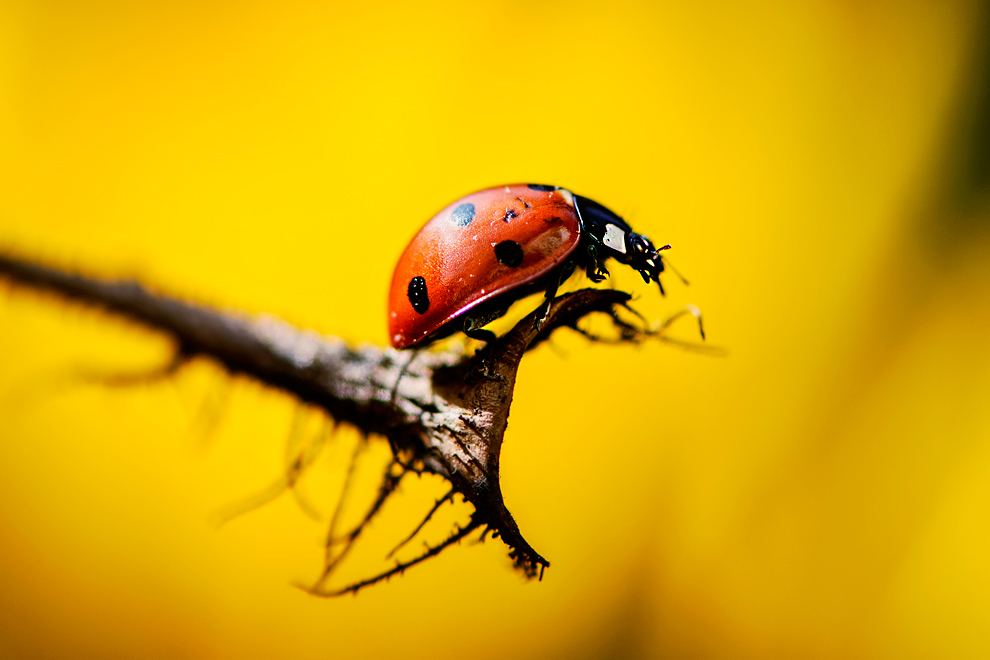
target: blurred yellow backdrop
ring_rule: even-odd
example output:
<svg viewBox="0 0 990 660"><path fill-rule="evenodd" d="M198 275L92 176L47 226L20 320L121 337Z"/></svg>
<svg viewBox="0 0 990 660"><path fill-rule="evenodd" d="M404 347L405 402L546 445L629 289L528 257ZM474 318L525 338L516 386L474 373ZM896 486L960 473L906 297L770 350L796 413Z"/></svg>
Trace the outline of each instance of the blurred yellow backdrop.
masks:
<svg viewBox="0 0 990 660"><path fill-rule="evenodd" d="M515 575L500 543L458 547L393 581L345 599L319 600L292 587L317 575L325 524L311 521L289 495L215 530L210 516L277 479L296 407L290 399L197 362L168 382L119 389L82 381L79 372L137 372L165 361L169 348L159 337L105 315L5 286L0 299L0 657L390 658L881 658L990 656L990 442L990 311L986 145L988 12L972 2L610 3L55 2L10 0L0 4L0 249L100 276L135 275L160 290L207 303L268 313L357 342L386 343L384 301L394 261L415 230L440 207L471 190L510 181L556 182L607 204L661 244L693 286L668 281L667 299L615 267L615 284L640 294L639 309L656 319L690 301L704 309L710 341L729 350L721 359L655 345L614 349L563 336L524 360L502 461L505 498L528 540L553 563L542 584ZM373 531L386 545L408 532L444 486L410 479ZM324 517L352 435L342 430L309 487ZM359 574L377 550L371 543L354 561ZM381 460L379 441L365 465Z"/></svg>

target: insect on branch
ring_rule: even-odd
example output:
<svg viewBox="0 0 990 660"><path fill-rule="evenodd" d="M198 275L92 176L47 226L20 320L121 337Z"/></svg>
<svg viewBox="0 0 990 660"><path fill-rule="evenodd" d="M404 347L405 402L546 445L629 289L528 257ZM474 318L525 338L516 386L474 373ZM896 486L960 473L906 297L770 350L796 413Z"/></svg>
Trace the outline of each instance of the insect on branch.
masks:
<svg viewBox="0 0 990 660"><path fill-rule="evenodd" d="M503 501L499 479L499 457L519 364L526 351L544 341L559 327L578 328L578 322L591 313L603 313L613 320L622 341L636 341L655 332L622 320L615 314L631 297L622 291L585 289L556 298L540 328L534 328L535 313L526 317L479 355L469 356L447 352L422 351L415 354L374 346L351 346L341 339L298 328L268 315L250 315L211 308L153 292L134 281L107 281L87 277L0 255L0 275L22 286L42 290L117 314L173 338L176 348L175 364L179 366L195 356L207 356L228 370L290 393L301 401L319 407L337 423L347 423L367 434L385 436L393 452L393 461L384 474L377 498L356 527L339 538L334 528L328 533L325 564L320 579L306 590L323 596L351 593L399 573L435 555L480 528L508 545L515 565L533 578L550 564L524 538ZM458 493L475 508L469 523L419 556L371 578L337 589L326 589L323 585L408 470L437 474L450 482L450 491L400 546L411 540L442 504Z"/></svg>

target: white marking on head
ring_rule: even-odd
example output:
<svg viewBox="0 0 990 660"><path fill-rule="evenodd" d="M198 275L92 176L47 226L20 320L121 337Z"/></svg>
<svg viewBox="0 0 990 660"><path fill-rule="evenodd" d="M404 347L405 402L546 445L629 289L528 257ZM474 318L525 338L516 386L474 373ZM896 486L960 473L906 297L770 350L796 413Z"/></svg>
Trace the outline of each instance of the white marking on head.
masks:
<svg viewBox="0 0 990 660"><path fill-rule="evenodd" d="M570 206L574 206L573 198L573 194L569 191L565 189L561 188L557 191L563 196L565 200Z"/></svg>
<svg viewBox="0 0 990 660"><path fill-rule="evenodd" d="M613 224L606 225L606 232L603 238L603 243L614 250L624 254L627 252L625 242L625 232L620 228Z"/></svg>

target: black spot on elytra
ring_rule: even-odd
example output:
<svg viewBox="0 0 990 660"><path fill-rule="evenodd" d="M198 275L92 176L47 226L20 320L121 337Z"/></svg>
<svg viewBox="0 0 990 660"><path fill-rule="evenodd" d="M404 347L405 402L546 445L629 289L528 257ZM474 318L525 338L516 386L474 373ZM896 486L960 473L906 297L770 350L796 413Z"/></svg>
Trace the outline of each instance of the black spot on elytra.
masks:
<svg viewBox="0 0 990 660"><path fill-rule="evenodd" d="M517 197L516 199L524 204L527 209L531 208L533 206L527 201L526 201L521 197Z"/></svg>
<svg viewBox="0 0 990 660"><path fill-rule="evenodd" d="M494 249L498 261L503 264L512 268L518 267L523 262L523 252L521 247L516 241L507 240L496 245Z"/></svg>
<svg viewBox="0 0 990 660"><path fill-rule="evenodd" d="M503 217L503 221L507 223L518 215L514 210L510 208L506 208Z"/></svg>
<svg viewBox="0 0 990 660"><path fill-rule="evenodd" d="M454 209L451 216L455 224L461 227L465 227L471 223L475 214L475 206L471 203L464 203Z"/></svg>
<svg viewBox="0 0 990 660"><path fill-rule="evenodd" d="M427 292L425 279L421 276L415 276L409 283L407 293L413 308L418 314L423 314L428 310L430 303Z"/></svg>
<svg viewBox="0 0 990 660"><path fill-rule="evenodd" d="M558 189L557 186L538 184L528 184L527 187L532 190L543 192L549 192Z"/></svg>

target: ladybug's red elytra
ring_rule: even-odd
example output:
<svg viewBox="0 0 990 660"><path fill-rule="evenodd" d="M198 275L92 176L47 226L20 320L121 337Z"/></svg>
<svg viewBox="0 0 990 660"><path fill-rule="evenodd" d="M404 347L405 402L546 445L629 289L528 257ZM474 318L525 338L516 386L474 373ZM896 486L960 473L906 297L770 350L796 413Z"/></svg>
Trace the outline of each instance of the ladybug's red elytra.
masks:
<svg viewBox="0 0 990 660"><path fill-rule="evenodd" d="M664 293L658 275L665 270L660 251L670 248L669 244L656 249L647 237L635 233L621 217L598 203L557 186L533 184L513 184L479 191L457 200L436 214L414 237L398 261L393 277L389 297L388 327L392 347L403 349L428 344L458 331L490 343L496 336L482 327L505 313L513 302L533 293L545 291L543 319L559 286L578 268L584 269L588 277L598 283L608 275L604 263L609 257L638 270L646 282L655 281Z"/></svg>

